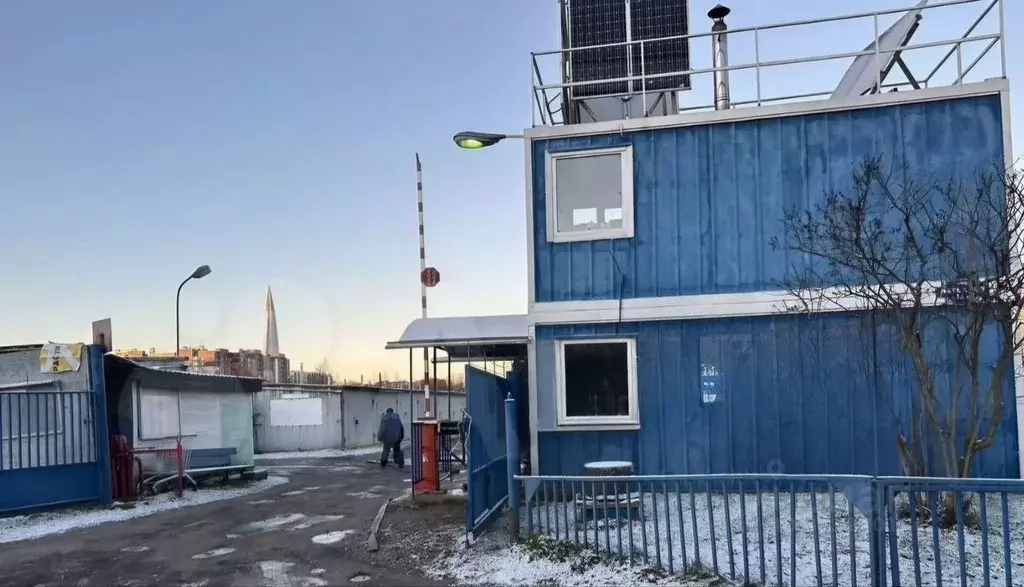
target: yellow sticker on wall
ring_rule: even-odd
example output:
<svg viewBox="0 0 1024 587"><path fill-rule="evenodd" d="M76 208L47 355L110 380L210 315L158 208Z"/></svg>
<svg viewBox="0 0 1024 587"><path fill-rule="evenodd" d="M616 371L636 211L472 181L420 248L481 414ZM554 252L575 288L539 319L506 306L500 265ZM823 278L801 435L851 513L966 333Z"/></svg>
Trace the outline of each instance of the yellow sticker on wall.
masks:
<svg viewBox="0 0 1024 587"><path fill-rule="evenodd" d="M40 354L40 372L45 373L56 373L77 372L81 366L84 344L80 343L68 344L48 343L42 346Z"/></svg>

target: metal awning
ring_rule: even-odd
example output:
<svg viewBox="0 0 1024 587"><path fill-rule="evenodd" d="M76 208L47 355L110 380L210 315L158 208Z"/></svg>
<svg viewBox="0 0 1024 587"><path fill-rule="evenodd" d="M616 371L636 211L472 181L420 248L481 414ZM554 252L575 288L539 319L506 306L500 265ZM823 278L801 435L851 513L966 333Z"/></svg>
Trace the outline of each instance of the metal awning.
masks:
<svg viewBox="0 0 1024 587"><path fill-rule="evenodd" d="M504 359L525 357L528 338L528 322L526 314L489 316L424 318L416 319L408 325L399 340L386 343L386 349L440 348L452 358Z"/></svg>

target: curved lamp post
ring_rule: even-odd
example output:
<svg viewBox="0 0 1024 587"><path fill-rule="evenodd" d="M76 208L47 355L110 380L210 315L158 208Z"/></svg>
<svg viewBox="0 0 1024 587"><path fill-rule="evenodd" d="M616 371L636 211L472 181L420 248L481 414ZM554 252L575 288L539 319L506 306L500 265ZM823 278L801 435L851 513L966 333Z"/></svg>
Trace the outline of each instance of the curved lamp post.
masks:
<svg viewBox="0 0 1024 587"><path fill-rule="evenodd" d="M176 334L175 357L180 359L180 294L184 285L193 279L200 279L210 274L212 270L208 265L202 265L195 269L193 273L181 283L177 289L176 298L176 309L175 313L176 323Z"/></svg>
<svg viewBox="0 0 1024 587"><path fill-rule="evenodd" d="M523 134L503 134L487 133L471 131L463 131L454 135L453 139L457 146L464 149L475 150L492 146L504 139L511 138L524 138Z"/></svg>

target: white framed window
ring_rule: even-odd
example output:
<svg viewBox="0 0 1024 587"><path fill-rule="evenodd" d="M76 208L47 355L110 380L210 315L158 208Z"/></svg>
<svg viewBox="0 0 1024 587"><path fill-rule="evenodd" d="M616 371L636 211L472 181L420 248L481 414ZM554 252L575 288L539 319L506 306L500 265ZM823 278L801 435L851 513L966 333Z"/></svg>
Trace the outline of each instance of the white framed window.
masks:
<svg viewBox="0 0 1024 587"><path fill-rule="evenodd" d="M559 153L548 153L546 162L547 224L547 237L549 242L567 242L627 238L634 237L634 203L632 146L628 146Z"/></svg>
<svg viewBox="0 0 1024 587"><path fill-rule="evenodd" d="M624 425L639 425L636 341L631 338L609 338L559 341L557 346L556 365L557 408L558 424L563 426Z"/></svg>

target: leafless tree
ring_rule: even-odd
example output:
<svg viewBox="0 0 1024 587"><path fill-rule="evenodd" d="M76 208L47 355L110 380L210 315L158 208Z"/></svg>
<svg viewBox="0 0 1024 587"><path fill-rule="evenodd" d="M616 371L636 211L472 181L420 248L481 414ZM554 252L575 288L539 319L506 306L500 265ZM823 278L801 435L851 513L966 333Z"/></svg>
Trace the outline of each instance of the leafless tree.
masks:
<svg viewBox="0 0 1024 587"><path fill-rule="evenodd" d="M1012 399L1015 358L1020 349L1021 306L1024 301L1024 274L1020 260L1022 220L1024 216L1024 186L1019 175L1000 166L978 172L967 181L953 177L918 179L907 165L870 156L853 171L850 189L825 194L824 202L810 209L794 207L784 212L782 237L772 238L771 247L786 254L789 264L782 286L796 301L784 309L789 312L853 311L869 334L867 343L877 345L880 331L892 339L881 342L894 346L907 360L913 389L895 440L905 476L969 477L978 455L994 445L1007 413L1007 391ZM998 338L998 348L988 352L993 336ZM953 508L943 506L943 517Z"/></svg>
<svg viewBox="0 0 1024 587"><path fill-rule="evenodd" d="M328 357L323 357L314 367L314 372L323 375L331 375L331 366Z"/></svg>
<svg viewBox="0 0 1024 587"><path fill-rule="evenodd" d="M317 383L322 384L332 384L334 377L330 363L327 357L325 356L313 367L313 372L316 376Z"/></svg>

